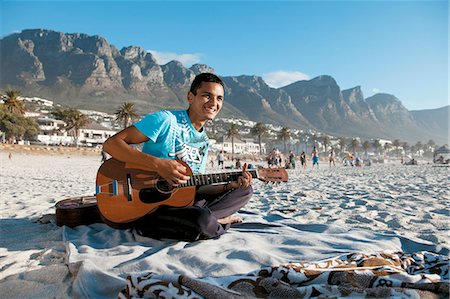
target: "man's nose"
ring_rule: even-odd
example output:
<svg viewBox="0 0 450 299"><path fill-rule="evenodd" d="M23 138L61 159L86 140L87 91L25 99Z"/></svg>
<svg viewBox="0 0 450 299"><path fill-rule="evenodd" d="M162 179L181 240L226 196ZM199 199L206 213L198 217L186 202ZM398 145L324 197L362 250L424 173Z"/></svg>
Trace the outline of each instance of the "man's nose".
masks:
<svg viewBox="0 0 450 299"><path fill-rule="evenodd" d="M213 96L211 96L209 101L213 103L215 103L219 102L219 97Z"/></svg>

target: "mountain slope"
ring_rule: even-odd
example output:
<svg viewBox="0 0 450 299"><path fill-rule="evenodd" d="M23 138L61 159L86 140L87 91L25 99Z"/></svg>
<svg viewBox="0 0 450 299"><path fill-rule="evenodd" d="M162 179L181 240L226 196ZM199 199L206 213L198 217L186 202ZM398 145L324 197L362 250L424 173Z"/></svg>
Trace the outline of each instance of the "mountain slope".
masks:
<svg viewBox="0 0 450 299"><path fill-rule="evenodd" d="M80 108L112 112L124 102L129 101L135 103L139 113L143 114L161 109L187 108L186 94L195 75L205 71L215 72L209 65L197 64L187 68L177 61L172 61L164 65L159 65L150 52L138 46L128 46L119 50L102 36L91 36L80 33L63 33L50 30L36 29L10 35L0 40L0 87L4 89L9 87L21 90L23 95L36 96L50 99L58 103ZM219 116L241 118L300 129L312 129L339 136L359 136L365 138L399 138L410 142L427 141L432 136L438 144L448 139L448 112L445 119L445 111L433 110L426 112L409 112L395 96L386 94L378 94L366 99L358 86L343 91L332 76L323 75L309 80L299 81L278 89L269 87L261 77L244 75L224 77L226 102Z"/></svg>

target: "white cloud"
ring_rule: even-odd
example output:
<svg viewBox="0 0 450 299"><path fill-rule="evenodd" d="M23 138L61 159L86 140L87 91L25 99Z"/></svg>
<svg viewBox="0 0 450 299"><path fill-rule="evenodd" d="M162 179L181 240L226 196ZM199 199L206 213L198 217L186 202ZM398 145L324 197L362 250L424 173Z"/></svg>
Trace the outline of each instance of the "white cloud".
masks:
<svg viewBox="0 0 450 299"><path fill-rule="evenodd" d="M381 90L377 88L373 88L372 91L374 94L382 92L381 91Z"/></svg>
<svg viewBox="0 0 450 299"><path fill-rule="evenodd" d="M296 71L290 71L278 70L280 71L276 71L268 73L263 74L262 76L265 82L270 86L276 88L282 87L290 84L297 81L304 80L308 80L310 79L309 75Z"/></svg>
<svg viewBox="0 0 450 299"><path fill-rule="evenodd" d="M190 54L179 54L171 52L161 52L154 50L150 50L147 52L150 52L153 56L156 59L157 63L162 65L167 63L173 60L176 60L180 62L185 66L189 66L193 64L199 63L202 55L198 53Z"/></svg>

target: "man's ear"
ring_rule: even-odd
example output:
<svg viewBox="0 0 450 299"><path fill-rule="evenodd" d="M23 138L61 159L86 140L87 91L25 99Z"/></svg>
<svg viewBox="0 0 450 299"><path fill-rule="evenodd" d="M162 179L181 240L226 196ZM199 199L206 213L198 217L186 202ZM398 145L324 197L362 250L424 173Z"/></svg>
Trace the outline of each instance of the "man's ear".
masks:
<svg viewBox="0 0 450 299"><path fill-rule="evenodd" d="M190 90L187 95L187 97L189 104L192 104L194 96L194 95Z"/></svg>

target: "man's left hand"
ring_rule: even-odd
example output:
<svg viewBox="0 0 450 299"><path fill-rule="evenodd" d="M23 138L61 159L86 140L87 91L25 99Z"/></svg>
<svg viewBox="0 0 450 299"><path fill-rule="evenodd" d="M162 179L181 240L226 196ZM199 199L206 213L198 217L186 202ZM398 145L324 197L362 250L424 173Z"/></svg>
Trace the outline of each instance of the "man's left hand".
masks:
<svg viewBox="0 0 450 299"><path fill-rule="evenodd" d="M242 172L243 172L242 176L239 176L237 181L236 181L229 183L230 186L235 189L240 188L244 189L250 186L252 182L252 178L251 174L247 171L248 164L246 163L245 162L242 168Z"/></svg>

